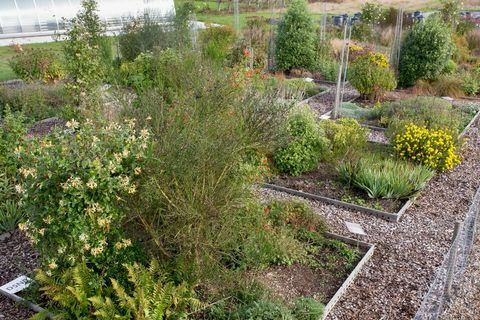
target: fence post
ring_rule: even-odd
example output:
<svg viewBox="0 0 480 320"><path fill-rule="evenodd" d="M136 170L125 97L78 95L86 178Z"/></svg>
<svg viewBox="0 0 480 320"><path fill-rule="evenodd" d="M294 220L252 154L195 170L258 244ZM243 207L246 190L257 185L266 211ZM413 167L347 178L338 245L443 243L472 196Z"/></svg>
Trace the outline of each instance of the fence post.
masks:
<svg viewBox="0 0 480 320"><path fill-rule="evenodd" d="M447 269L447 277L445 285L444 294L444 299L449 299L450 297L453 279L453 275L456 263L457 258L458 244L458 235L462 226L463 222L456 221L454 231L450 252Z"/></svg>

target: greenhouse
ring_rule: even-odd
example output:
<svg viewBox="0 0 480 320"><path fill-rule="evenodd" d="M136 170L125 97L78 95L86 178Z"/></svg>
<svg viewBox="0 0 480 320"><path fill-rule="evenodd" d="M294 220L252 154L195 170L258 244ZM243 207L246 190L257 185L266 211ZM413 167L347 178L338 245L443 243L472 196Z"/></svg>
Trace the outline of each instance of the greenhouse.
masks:
<svg viewBox="0 0 480 320"><path fill-rule="evenodd" d="M47 38L56 33L61 33L64 28L64 20L73 18L80 8L81 0L2 0L0 3L0 41L8 41L28 38L33 39L41 37ZM139 15L146 11L153 12L161 16L170 15L174 10L174 0L130 0L126 1L110 0L103 0L98 3L100 17L106 24L109 31L119 30L126 18Z"/></svg>

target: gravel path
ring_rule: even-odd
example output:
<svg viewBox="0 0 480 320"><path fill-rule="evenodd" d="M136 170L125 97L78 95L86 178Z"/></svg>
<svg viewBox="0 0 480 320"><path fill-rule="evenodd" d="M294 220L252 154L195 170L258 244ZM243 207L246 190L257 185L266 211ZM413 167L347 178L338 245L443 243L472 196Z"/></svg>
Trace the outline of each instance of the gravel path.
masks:
<svg viewBox="0 0 480 320"><path fill-rule="evenodd" d="M326 93L312 99L308 103L309 106L319 114L319 116L323 115L333 109L335 102L336 89L336 85L328 84L322 84L322 86L330 90ZM359 96L358 92L348 83L345 88L343 101L347 102Z"/></svg>
<svg viewBox="0 0 480 320"><path fill-rule="evenodd" d="M310 201L316 212L326 218L333 232L351 237L344 224L345 221L359 223L367 233L361 240L378 245L375 254L346 293L329 315L328 320L340 319L344 320L357 319L365 320L384 319L412 319L420 305L423 297L435 277L436 269L442 263L444 255L448 250L453 232L454 221L463 219L480 183L478 176L480 172L480 124L478 120L467 134L468 142L464 154L465 158L461 165L452 171L438 175L432 179L427 187L416 201L416 205L410 208L399 223L387 222L369 215L340 208L319 202ZM289 198L295 197L270 190L261 189L262 196L266 198L274 197Z"/></svg>
<svg viewBox="0 0 480 320"><path fill-rule="evenodd" d="M3 285L11 281L21 275L30 273L37 265L37 259L38 255L34 252L27 239L16 230L11 236L0 241L0 284ZM28 319L34 314L29 310L16 304L10 300L0 295L0 320L19 320Z"/></svg>

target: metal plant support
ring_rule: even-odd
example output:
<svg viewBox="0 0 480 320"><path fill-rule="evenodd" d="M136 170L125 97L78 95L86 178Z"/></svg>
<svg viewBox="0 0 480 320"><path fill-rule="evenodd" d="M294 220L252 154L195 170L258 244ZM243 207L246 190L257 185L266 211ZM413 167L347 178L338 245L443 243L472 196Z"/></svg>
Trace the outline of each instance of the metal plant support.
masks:
<svg viewBox="0 0 480 320"><path fill-rule="evenodd" d="M351 25L348 19L344 20L343 43L341 54L341 59L338 72L336 89L335 102L333 112L333 119L337 119L339 115L340 105L341 107L343 96L343 91L345 86L347 66L348 62L348 57L349 45L351 33ZM348 33L348 38L346 37Z"/></svg>
<svg viewBox="0 0 480 320"><path fill-rule="evenodd" d="M420 308L416 314L414 320L434 320L439 318L443 311L445 304L449 301L451 294L461 283L465 271L467 267L471 250L476 238L477 224L480 214L480 187L477 191L466 217L463 223L456 222L454 236L452 241L452 245L444 258L443 264L439 268L435 279L428 292L424 297Z"/></svg>

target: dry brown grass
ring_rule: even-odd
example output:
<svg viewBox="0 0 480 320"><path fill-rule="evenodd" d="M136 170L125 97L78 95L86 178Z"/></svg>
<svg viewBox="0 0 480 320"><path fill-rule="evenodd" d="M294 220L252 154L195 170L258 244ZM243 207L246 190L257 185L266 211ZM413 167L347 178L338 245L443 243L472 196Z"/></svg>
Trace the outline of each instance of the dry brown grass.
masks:
<svg viewBox="0 0 480 320"><path fill-rule="evenodd" d="M406 10L431 10L438 9L441 5L440 0L378 0L378 2L387 7L391 6L399 8L402 7ZM344 0L338 3L330 2L326 4L328 13L351 13L360 11L362 6L367 0ZM310 3L311 12L320 13L323 11L323 4L320 2ZM480 0L465 0L463 1L465 8L472 7L480 8Z"/></svg>

